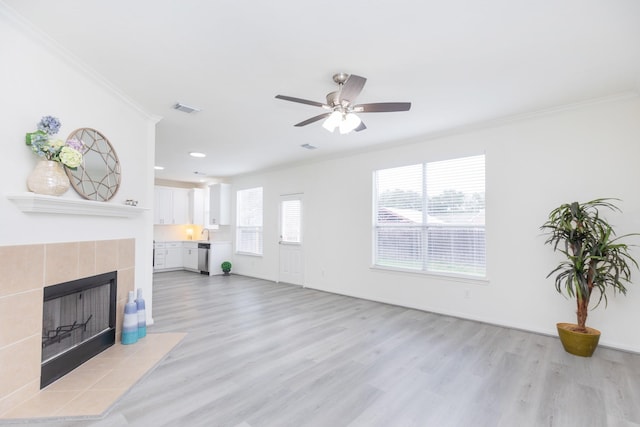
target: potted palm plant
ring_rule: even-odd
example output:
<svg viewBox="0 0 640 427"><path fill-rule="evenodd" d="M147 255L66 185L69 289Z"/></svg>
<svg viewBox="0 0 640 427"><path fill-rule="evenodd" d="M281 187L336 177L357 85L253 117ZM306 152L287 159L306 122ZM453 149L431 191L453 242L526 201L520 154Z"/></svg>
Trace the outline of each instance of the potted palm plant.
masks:
<svg viewBox="0 0 640 427"><path fill-rule="evenodd" d="M565 259L546 276L555 275L555 288L560 293L576 299L577 307L577 324L565 323L557 323L558 334L566 351L572 354L589 357L593 354L598 343L600 331L585 326L592 294L596 292L598 298L594 308L604 301L607 306L607 288L625 295L627 291L625 284L630 283L631 266L638 268L638 264L629 253L629 246L620 240L632 234L616 237L613 227L600 214L599 209L603 208L621 212L619 208L608 199L602 198L583 203L574 202L562 205L550 212L548 219L540 228L548 235L545 243L553 246L554 251L564 253Z"/></svg>

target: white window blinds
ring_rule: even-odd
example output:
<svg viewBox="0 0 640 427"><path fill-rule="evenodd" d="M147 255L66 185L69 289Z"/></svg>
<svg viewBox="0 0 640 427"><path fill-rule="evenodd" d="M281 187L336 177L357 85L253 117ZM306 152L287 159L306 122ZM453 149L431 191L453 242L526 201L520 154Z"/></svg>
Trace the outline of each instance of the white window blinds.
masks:
<svg viewBox="0 0 640 427"><path fill-rule="evenodd" d="M374 240L374 264L385 267L448 274L479 277L486 277L485 222L485 155L476 156L375 171Z"/></svg>
<svg viewBox="0 0 640 427"><path fill-rule="evenodd" d="M262 187L258 187L244 190L237 191L236 250L238 252L262 255L263 250L263 191Z"/></svg>
<svg viewBox="0 0 640 427"><path fill-rule="evenodd" d="M302 202L298 199L293 199L291 200L283 200L281 203L281 241L285 243L301 243L301 220Z"/></svg>

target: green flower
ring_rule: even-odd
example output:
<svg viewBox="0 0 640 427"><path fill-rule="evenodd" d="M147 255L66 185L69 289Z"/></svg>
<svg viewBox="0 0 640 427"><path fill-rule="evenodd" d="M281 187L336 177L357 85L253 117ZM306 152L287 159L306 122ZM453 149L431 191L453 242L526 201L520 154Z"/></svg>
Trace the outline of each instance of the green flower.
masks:
<svg viewBox="0 0 640 427"><path fill-rule="evenodd" d="M78 151L68 146L63 146L60 151L59 156L61 164L62 163L70 169L74 169L78 167L82 162L82 154Z"/></svg>

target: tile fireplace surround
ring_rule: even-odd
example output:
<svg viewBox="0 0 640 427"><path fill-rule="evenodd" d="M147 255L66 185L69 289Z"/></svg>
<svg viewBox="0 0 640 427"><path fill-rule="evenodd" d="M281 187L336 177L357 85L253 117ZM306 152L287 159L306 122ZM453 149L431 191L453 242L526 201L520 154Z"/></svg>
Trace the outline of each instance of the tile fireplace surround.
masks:
<svg viewBox="0 0 640 427"><path fill-rule="evenodd" d="M40 392L40 379L43 287L116 270L117 274L116 343L120 340L122 316L128 293L135 288L135 239L130 239L109 240L10 246L0 246L0 379L0 414Z"/></svg>

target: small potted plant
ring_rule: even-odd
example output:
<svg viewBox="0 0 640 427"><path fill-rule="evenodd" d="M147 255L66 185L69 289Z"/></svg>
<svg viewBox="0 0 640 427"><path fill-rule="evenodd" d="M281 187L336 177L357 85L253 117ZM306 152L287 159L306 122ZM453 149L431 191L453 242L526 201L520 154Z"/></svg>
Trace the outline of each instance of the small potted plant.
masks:
<svg viewBox="0 0 640 427"><path fill-rule="evenodd" d="M225 261L221 264L221 268L224 274L225 275L229 275L232 267L232 265L229 261Z"/></svg>
<svg viewBox="0 0 640 427"><path fill-rule="evenodd" d="M615 199L598 199L583 203L576 202L564 204L550 212L548 219L541 227L548 237L545 243L553 246L554 251L561 252L566 258L546 276L555 275L555 288L560 294L566 293L568 297L577 299L577 324L565 323L558 323L557 328L562 344L567 352L581 356L591 357L599 341L600 331L585 326L592 294L597 290L598 298L595 308L604 300L606 307L607 301L607 288L626 296L625 284L630 283L630 264L638 268L638 264L630 255L628 245L619 241L633 234L617 237L613 228L606 219L600 216L599 208L605 208L614 211L621 212L619 208L610 201Z"/></svg>

